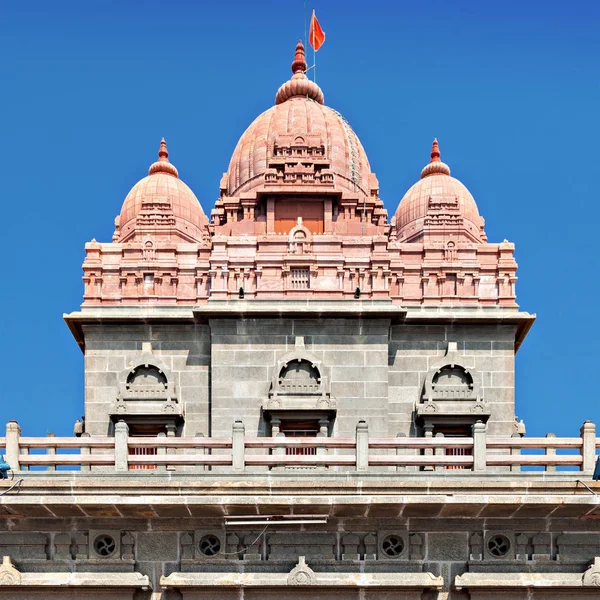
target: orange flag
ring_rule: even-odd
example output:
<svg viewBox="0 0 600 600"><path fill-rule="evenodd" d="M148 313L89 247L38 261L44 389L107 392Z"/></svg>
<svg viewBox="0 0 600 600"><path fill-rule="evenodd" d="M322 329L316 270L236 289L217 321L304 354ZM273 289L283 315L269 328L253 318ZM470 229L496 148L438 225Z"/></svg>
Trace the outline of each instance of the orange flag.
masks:
<svg viewBox="0 0 600 600"><path fill-rule="evenodd" d="M310 24L309 35L309 42L315 51L318 51L320 47L321 47L325 40L325 33L322 29L316 17L314 9L313 12Z"/></svg>

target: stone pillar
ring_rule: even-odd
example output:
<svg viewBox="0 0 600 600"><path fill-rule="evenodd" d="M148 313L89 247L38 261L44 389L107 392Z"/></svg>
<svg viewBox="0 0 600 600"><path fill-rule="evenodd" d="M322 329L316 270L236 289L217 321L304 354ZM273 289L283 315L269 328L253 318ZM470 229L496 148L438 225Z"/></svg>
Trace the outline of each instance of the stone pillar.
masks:
<svg viewBox="0 0 600 600"><path fill-rule="evenodd" d="M406 449L402 448L398 445L396 448L396 456L401 456L406 454ZM405 471L406 469L406 465L398 464L396 466L396 471ZM396 437L399 438L405 438L406 434L402 432L401 433L397 433Z"/></svg>
<svg viewBox="0 0 600 600"><path fill-rule="evenodd" d="M128 463L128 455L129 457L128 444L129 429L126 421L121 420L115 424L115 470L118 472L127 472L129 468Z"/></svg>
<svg viewBox="0 0 600 600"><path fill-rule="evenodd" d="M545 453L546 457L556 457L556 448L552 447L545 447ZM547 472L556 472L556 465L546 465L545 470ZM556 438L556 435L553 433L548 433L546 436L547 439L551 439Z"/></svg>
<svg viewBox="0 0 600 600"><path fill-rule="evenodd" d="M6 426L6 455L5 457L6 461L14 472L20 471L19 454L19 440L21 433L21 429L16 421L9 421Z"/></svg>
<svg viewBox="0 0 600 600"><path fill-rule="evenodd" d="M327 438L329 431L329 418L323 418L319 420L319 432L316 437L323 438ZM325 456L328 452L326 446L317 446L316 449L316 455L321 456ZM327 468L327 465L320 465L316 468L323 470Z"/></svg>
<svg viewBox="0 0 600 600"><path fill-rule="evenodd" d="M596 458L596 429L594 424L590 421L585 421L580 430L580 432L582 439L582 456L583 460L582 467L582 472L588 475L592 475L594 470Z"/></svg>
<svg viewBox="0 0 600 600"><path fill-rule="evenodd" d="M435 456L444 456L445 454L445 448L443 447L436 447L434 451ZM444 471L446 467L443 465L436 465L434 468L435 471ZM435 436L436 439L441 439L439 440L443 442L444 434L440 432L438 432Z"/></svg>
<svg viewBox="0 0 600 600"><path fill-rule="evenodd" d="M208 448L199 446L198 448L194 449L194 451L198 451L199 453L200 454L207 455L209 454L209 450ZM196 465L196 466L199 470L206 471L210 470L210 469L209 465L205 464L198 464L200 465ZM199 432L195 434L196 439L197 438L203 438L205 437L204 433L200 432Z"/></svg>
<svg viewBox="0 0 600 600"><path fill-rule="evenodd" d="M89 446L82 445L80 451L81 457L85 457L90 456L91 450ZM91 465L82 463L80 467L80 472L86 473L91 471ZM83 444L86 440L90 438L90 433L81 433L80 440Z"/></svg>
<svg viewBox="0 0 600 600"><path fill-rule="evenodd" d="M366 421L361 420L357 423L356 430L356 471L368 471L368 462L369 442L368 425Z"/></svg>
<svg viewBox="0 0 600 600"><path fill-rule="evenodd" d="M165 446L161 446L161 440L164 440L167 436L166 432L161 432L157 434L157 456L166 456L167 450ZM157 463L156 468L157 472L163 473L167 471L167 465L165 464Z"/></svg>
<svg viewBox="0 0 600 600"><path fill-rule="evenodd" d="M478 472L484 472L486 469L486 426L483 422L477 421L472 427L472 434L474 443L473 446L473 454L474 460L473 467L473 471Z"/></svg>
<svg viewBox="0 0 600 600"><path fill-rule="evenodd" d="M55 447L51 447L49 446L46 450L47 455L51 456L56 455L57 452ZM54 464L48 464L47 469L48 472L55 472L56 470L56 465ZM46 438L54 438L56 437L54 433L48 433Z"/></svg>
<svg viewBox="0 0 600 600"><path fill-rule="evenodd" d="M426 422L424 425L424 431L423 436L428 439L433 439L433 424ZM429 456L433 455L433 448L425 448L423 452L424 456ZM434 470L433 465L427 465L423 467L423 471L430 471Z"/></svg>
<svg viewBox="0 0 600 600"><path fill-rule="evenodd" d="M245 428L242 421L237 420L233 423L232 432L232 466L234 471L240 472L245 470Z"/></svg>
<svg viewBox="0 0 600 600"><path fill-rule="evenodd" d="M511 456L520 456L521 452L521 449L516 447L511 447L510 452ZM522 466L514 464L516 465L510 465L510 471L515 472L520 472ZM520 439L522 438L521 434L517 433L513 433L510 438Z"/></svg>

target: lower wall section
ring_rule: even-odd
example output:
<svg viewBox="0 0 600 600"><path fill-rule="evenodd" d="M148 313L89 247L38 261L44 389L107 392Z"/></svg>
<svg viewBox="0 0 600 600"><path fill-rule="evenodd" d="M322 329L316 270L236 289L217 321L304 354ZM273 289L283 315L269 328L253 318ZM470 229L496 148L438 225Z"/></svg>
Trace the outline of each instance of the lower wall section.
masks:
<svg viewBox="0 0 600 600"><path fill-rule="evenodd" d="M196 573L174 573L167 577L161 578L161 587L178 589L185 600L213 597L220 597L221 590L234 587L245 598L252 600L262 598L304 598L312 600L316 597L326 599L332 598L363 599L367 594L371 598L383 598L392 597L398 600L420 600L424 590L442 590L444 583L443 577L436 577L430 573L349 573L315 572L305 561L305 557L301 556L297 565L288 573L245 573L241 574L212 572Z"/></svg>
<svg viewBox="0 0 600 600"><path fill-rule="evenodd" d="M411 517L331 517L324 523L301 522L300 515L317 515L326 507L296 504L298 524L246 525L227 523L217 516L142 518L143 505L121 505L120 510L129 516L75 517L26 517L0 520L0 557L6 557L0 569L0 600L267 600L292 599L305 600L493 600L583 599L600 597L599 519L493 517L447 518L418 513L408 502L402 510ZM556 513L582 507L559 506ZM382 507L373 503L369 510L373 513ZM272 504L267 510L282 512ZM335 511L351 510L347 505ZM419 506L422 513L430 508ZM66 510L58 504L53 509Z"/></svg>

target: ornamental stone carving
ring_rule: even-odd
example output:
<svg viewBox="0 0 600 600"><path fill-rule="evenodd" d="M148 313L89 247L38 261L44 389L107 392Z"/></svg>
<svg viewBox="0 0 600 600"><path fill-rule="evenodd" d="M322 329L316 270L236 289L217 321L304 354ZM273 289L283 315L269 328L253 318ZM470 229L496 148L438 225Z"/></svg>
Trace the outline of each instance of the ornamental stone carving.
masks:
<svg viewBox="0 0 600 600"><path fill-rule="evenodd" d="M305 556L299 556L298 564L290 571L287 580L288 585L301 586L316 585L316 573L305 563Z"/></svg>
<svg viewBox="0 0 600 600"><path fill-rule="evenodd" d="M329 391L329 379L325 374L326 369L321 361L311 354L305 351L303 347L298 347L293 351L288 353L278 360L272 379L268 397L263 404L263 410L335 410L336 406L335 399L331 398Z"/></svg>
<svg viewBox="0 0 600 600"><path fill-rule="evenodd" d="M165 400L170 401L176 398L173 379L167 367L156 357L151 353L145 353L140 356L131 367L121 374L119 389L119 398L125 400Z"/></svg>
<svg viewBox="0 0 600 600"><path fill-rule="evenodd" d="M132 366L120 373L119 380L119 389L116 402L112 405L110 413L114 415L169 415L178 416L182 415L182 406L178 403L174 379L169 369L157 357L153 355L150 348L137 357Z"/></svg>
<svg viewBox="0 0 600 600"><path fill-rule="evenodd" d="M600 557L595 557L593 562L588 569L584 572L582 582L584 586L593 586L600 587Z"/></svg>
<svg viewBox="0 0 600 600"><path fill-rule="evenodd" d="M449 341L446 356L435 362L429 370L425 379L421 403L417 405L417 415L423 417L428 415L451 416L466 416L489 417L491 412L482 395L480 377L474 367L465 363L465 357L459 355L456 342Z"/></svg>
<svg viewBox="0 0 600 600"><path fill-rule="evenodd" d="M9 586L20 585L22 581L22 577L21 573L17 570L13 564L10 556L3 556L2 564L0 567L0 586Z"/></svg>

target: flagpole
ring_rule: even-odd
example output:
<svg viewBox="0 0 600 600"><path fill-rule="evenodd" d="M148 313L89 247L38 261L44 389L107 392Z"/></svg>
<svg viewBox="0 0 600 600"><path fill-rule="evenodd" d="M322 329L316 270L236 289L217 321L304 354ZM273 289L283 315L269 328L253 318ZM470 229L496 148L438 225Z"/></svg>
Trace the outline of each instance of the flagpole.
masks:
<svg viewBox="0 0 600 600"><path fill-rule="evenodd" d="M313 9L312 18L311 24L313 24L312 36L313 36L312 42L313 50L313 80L316 84L316 61L315 36L314 25L315 13L315 9Z"/></svg>
<svg viewBox="0 0 600 600"><path fill-rule="evenodd" d="M307 43L308 38L307 33L307 4L306 0L304 0L304 43L306 47L308 42Z"/></svg>

